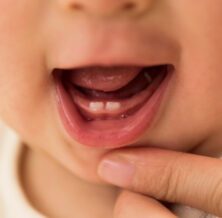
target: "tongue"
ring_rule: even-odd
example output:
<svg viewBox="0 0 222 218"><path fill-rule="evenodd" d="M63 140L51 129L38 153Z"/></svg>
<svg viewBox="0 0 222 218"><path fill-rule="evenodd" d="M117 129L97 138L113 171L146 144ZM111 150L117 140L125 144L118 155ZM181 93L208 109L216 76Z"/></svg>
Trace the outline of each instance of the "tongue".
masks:
<svg viewBox="0 0 222 218"><path fill-rule="evenodd" d="M125 86L136 77L143 68L141 67L89 67L87 68L83 68L74 70L70 72L70 81L74 84L84 88L92 89L107 92L114 91L119 89Z"/></svg>

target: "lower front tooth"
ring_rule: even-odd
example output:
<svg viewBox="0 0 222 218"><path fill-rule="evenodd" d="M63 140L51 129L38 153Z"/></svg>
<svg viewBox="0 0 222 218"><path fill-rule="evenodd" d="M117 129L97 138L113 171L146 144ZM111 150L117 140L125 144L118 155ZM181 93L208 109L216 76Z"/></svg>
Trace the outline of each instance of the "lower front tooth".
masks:
<svg viewBox="0 0 222 218"><path fill-rule="evenodd" d="M90 102L89 107L90 110L95 112L102 111L104 108L104 103L102 102Z"/></svg>
<svg viewBox="0 0 222 218"><path fill-rule="evenodd" d="M118 102L107 102L106 105L105 109L109 111L112 111L117 110L121 108L121 104Z"/></svg>

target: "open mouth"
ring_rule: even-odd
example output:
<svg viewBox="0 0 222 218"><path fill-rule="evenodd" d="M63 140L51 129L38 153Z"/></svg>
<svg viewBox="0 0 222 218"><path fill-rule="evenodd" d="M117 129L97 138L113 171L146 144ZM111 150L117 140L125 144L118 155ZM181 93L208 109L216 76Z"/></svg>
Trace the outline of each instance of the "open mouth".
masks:
<svg viewBox="0 0 222 218"><path fill-rule="evenodd" d="M134 142L150 126L159 105L161 97L175 68L170 64L163 64L161 65L147 67L127 66L120 66L108 67L94 66L75 69L55 69L54 72L57 90L58 105L61 118L66 129L73 139L84 145L107 148L119 147Z"/></svg>

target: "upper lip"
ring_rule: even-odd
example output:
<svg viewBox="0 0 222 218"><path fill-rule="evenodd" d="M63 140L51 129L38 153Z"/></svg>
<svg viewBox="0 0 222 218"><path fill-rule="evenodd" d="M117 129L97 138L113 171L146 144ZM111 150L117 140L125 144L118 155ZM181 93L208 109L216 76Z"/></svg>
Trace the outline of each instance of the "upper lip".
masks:
<svg viewBox="0 0 222 218"><path fill-rule="evenodd" d="M99 66L130 65L143 66L151 66L165 64L171 64L175 66L178 60L180 48L175 40L169 37L161 31L150 28L145 30L138 27L126 25L121 28L116 26L114 27L104 27L96 29L88 28L80 28L77 33L81 35L76 36L76 32L71 30L64 33L64 37L60 35L56 42L53 46L53 50L50 55L50 60L53 67L51 68L66 69L73 69L83 67L96 65Z"/></svg>

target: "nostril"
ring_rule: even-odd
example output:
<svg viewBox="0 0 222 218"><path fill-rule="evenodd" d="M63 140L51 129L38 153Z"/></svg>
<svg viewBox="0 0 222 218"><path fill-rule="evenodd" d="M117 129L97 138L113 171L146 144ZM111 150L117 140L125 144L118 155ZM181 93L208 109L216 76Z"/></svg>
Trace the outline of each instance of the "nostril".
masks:
<svg viewBox="0 0 222 218"><path fill-rule="evenodd" d="M112 0L109 2L101 1L101 3L99 3L89 2L93 0L67 0L66 3L67 1L66 8L68 5L68 8L73 10L74 11L78 11L86 13L94 14L110 15L108 16L113 15L117 13L126 12L137 12L140 7L140 4L134 0Z"/></svg>
<svg viewBox="0 0 222 218"><path fill-rule="evenodd" d="M84 8L82 4L78 3L72 3L71 8L75 10L83 10Z"/></svg>
<svg viewBox="0 0 222 218"><path fill-rule="evenodd" d="M136 8L136 4L132 2L127 2L123 5L122 9L125 11L134 10L132 9Z"/></svg>

